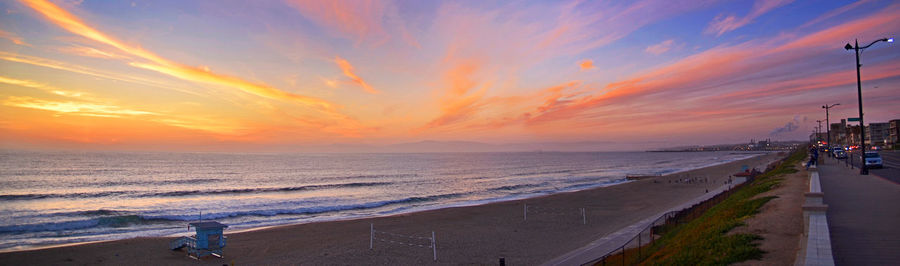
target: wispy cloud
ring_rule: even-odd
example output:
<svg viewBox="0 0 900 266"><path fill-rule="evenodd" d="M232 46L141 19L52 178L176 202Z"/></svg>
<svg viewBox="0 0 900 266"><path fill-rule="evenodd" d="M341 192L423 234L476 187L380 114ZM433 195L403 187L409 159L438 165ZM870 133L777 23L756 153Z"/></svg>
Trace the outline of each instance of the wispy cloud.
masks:
<svg viewBox="0 0 900 266"><path fill-rule="evenodd" d="M200 138L250 145L351 142L384 143L426 138L495 141L612 139L618 142L653 137L663 132L673 140L729 141L726 136L740 136L739 140L768 135L776 127L791 129L786 114L812 117L817 110L806 110L825 99L846 97L846 86L856 81L851 56L840 48L847 40L872 40L900 28L900 4L876 0L824 6L806 2L774 1L723 2L716 0L555 1L492 2L470 1L433 2L348 0L328 1L295 0L188 4L189 12L165 20L155 16L185 8L181 4L148 6L137 20L126 13L107 13L98 5L76 5L57 0L21 0L25 5L12 5L14 21L0 33L1 87L11 89L0 94L0 127L18 124L15 135L67 130L80 137L139 139L194 140ZM887 84L900 78L900 66L888 44L867 49L862 79L869 89L874 120L883 120L898 100ZM705 18L700 24L669 23L684 15ZM777 136L786 139L802 137L805 125ZM803 14L789 18L774 15L791 8ZM13 44L15 40L32 42L31 47ZM756 28L763 25L781 25L776 29ZM78 131L82 122L90 130Z"/></svg>
<svg viewBox="0 0 900 266"><path fill-rule="evenodd" d="M63 89L37 82L0 76L0 83L13 85L36 89L67 98L67 100L55 100L21 96L11 96L2 101L2 105L55 112L55 116L64 115L69 115L93 117L122 118L130 118L142 121L153 122L177 127L204 131L219 134L234 134L243 130L236 122L225 119L198 118L194 115L174 115L158 112L128 108L120 105L111 104L112 100L99 98L84 92Z"/></svg>
<svg viewBox="0 0 900 266"><path fill-rule="evenodd" d="M670 39L657 44L648 46L649 47L645 48L645 52L650 53L655 55L659 55L664 53L670 50L674 44L674 40Z"/></svg>
<svg viewBox="0 0 900 266"><path fill-rule="evenodd" d="M44 110L60 113L67 113L84 116L113 117L143 115L154 115L155 113L147 111L134 110L112 105L71 101L59 101L45 100L28 97L23 97L11 96L2 102L4 105L11 106Z"/></svg>
<svg viewBox="0 0 900 266"><path fill-rule="evenodd" d="M867 4L873 2L870 0L860 0L828 12L818 17L803 24L800 28L803 28L811 26L833 18L834 17L845 13L851 10L858 8L859 6Z"/></svg>
<svg viewBox="0 0 900 266"><path fill-rule="evenodd" d="M527 123L534 126L559 121L582 121L583 125L610 125L605 120L615 117L620 121L645 121L654 117L665 117L667 123L684 119L694 120L698 116L723 117L738 117L742 114L753 113L770 115L789 110L779 105L806 91L828 88L853 82L851 70L836 71L825 69L818 75L795 77L782 69L805 69L808 61L834 58L833 47L829 49L819 48L824 40L847 39L853 34L866 33L875 28L891 28L900 22L900 17L894 16L895 7L889 7L875 14L816 32L797 36L777 36L767 39L758 39L728 46L720 46L692 55L637 75L601 86L583 85L582 93L571 93L562 100L554 100L555 95L549 95L548 102L528 113ZM871 65L867 79L875 80L900 76L900 69L886 64ZM700 102L730 102L736 105L746 104L757 107L751 110L744 110L729 106L723 106L711 109L707 106L695 108ZM631 119L621 119L626 109ZM686 111L695 109L703 112L678 112L682 109ZM693 114L681 118L675 115Z"/></svg>
<svg viewBox="0 0 900 266"><path fill-rule="evenodd" d="M493 92L514 81L520 70L551 59L570 56L600 47L616 41L646 25L669 17L703 7L705 3L697 1L676 2L651 0L625 3L576 1L560 5L535 5L513 12L502 12L507 5L494 10L480 10L457 3L450 2L440 5L431 29L439 35L438 40L447 40L446 55L440 65L447 67L433 83L438 84L436 94L442 95L438 101L441 111L435 118L428 120L423 128L447 130L463 128L477 124L504 125L523 122L530 119L523 112L532 109L521 106L512 107L496 103L513 98L528 97L523 95L503 96ZM591 59L577 62L580 70L585 71L596 67ZM537 22L536 18L550 12L558 15L553 20ZM506 88L516 91L525 88Z"/></svg>
<svg viewBox="0 0 900 266"><path fill-rule="evenodd" d="M79 65L75 65L45 58L36 57L9 53L0 51L0 60L25 64L43 67L75 73L109 80L126 82L136 84L177 91L186 94L203 96L194 90L185 89L178 85L127 74L102 71Z"/></svg>
<svg viewBox="0 0 900 266"><path fill-rule="evenodd" d="M351 82L361 87L367 92L373 94L379 94L380 92L372 87L356 74L354 72L354 67L346 60L340 57L336 57L334 60L339 67L342 71L345 76L351 80Z"/></svg>
<svg viewBox="0 0 900 266"><path fill-rule="evenodd" d="M453 66L446 71L443 76L444 94L439 101L441 105L441 114L426 124L422 129L428 129L447 126L471 119L483 105L479 102L484 96L491 83L482 83L475 80L474 76L479 69L481 62L473 59L464 59L453 63Z"/></svg>
<svg viewBox="0 0 900 266"><path fill-rule="evenodd" d="M21 0L28 6L42 14L45 18L64 29L94 41L114 47L127 54L148 60L153 63L131 62L132 66L146 69L169 75L186 80L224 86L239 89L245 92L268 98L302 103L330 110L334 108L334 103L312 97L295 94L279 90L268 85L251 82L236 77L219 74L200 68L187 66L171 61L139 47L126 44L86 24L81 19L56 5L45 0Z"/></svg>
<svg viewBox="0 0 900 266"><path fill-rule="evenodd" d="M64 47L61 47L57 49L60 52L75 55L89 57L109 59L123 59L127 58L127 57L108 51L103 51L95 48L84 46L68 46Z"/></svg>
<svg viewBox="0 0 900 266"><path fill-rule="evenodd" d="M715 34L718 36L728 32L733 31L750 23L755 19L774 9L793 2L793 0L757 0L747 15L741 18L734 15L728 15L720 14L714 18L705 31L705 33L711 34Z"/></svg>
<svg viewBox="0 0 900 266"><path fill-rule="evenodd" d="M370 0L348 1L342 0L328 1L306 0L287 0L286 2L292 7L299 11L306 18L311 20L327 29L334 30L342 35L359 42L365 40L369 40L376 43L380 43L385 41L390 37L383 25L384 18L387 6L391 1L376 1Z"/></svg>
<svg viewBox="0 0 900 266"><path fill-rule="evenodd" d="M27 80L23 80L0 76L0 83L2 83L14 85L31 88L42 90L51 93L62 96L76 98L84 98L87 94L83 92L72 91L55 88L38 82Z"/></svg>
<svg viewBox="0 0 900 266"><path fill-rule="evenodd" d="M17 35L6 31L0 30L0 38L7 39L14 43L14 44L26 46L31 46L31 45L24 41L24 39Z"/></svg>

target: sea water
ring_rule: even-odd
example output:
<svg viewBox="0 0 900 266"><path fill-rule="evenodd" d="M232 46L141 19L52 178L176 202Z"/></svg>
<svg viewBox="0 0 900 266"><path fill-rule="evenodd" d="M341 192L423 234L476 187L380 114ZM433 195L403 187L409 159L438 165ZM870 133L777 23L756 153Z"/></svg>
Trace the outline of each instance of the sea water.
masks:
<svg viewBox="0 0 900 266"><path fill-rule="evenodd" d="M759 154L724 152L608 152L586 153L529 152L513 153L278 154L223 153L54 152L13 151L0 151L0 250L13 250L61 244L186 233L187 223L201 219L218 221L228 225L230 230L276 225L385 215L429 209L486 203L626 183L625 175L653 175L673 173L748 158Z"/></svg>

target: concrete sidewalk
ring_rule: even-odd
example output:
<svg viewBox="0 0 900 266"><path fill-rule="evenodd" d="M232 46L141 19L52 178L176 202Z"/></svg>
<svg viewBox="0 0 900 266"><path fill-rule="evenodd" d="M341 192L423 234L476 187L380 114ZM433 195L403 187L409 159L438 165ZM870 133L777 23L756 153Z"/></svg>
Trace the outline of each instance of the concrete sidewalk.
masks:
<svg viewBox="0 0 900 266"><path fill-rule="evenodd" d="M900 185L873 175L860 175L858 169L851 170L835 160L825 157L826 162L818 166L822 188L825 195L824 203L828 205L827 216L834 258L836 265L898 265L900 261Z"/></svg>

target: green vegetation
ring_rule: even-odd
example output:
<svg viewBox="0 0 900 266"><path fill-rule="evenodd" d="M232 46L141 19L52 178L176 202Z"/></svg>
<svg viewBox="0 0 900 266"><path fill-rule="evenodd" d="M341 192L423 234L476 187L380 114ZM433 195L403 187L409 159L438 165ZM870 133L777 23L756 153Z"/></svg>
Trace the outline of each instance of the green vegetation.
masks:
<svg viewBox="0 0 900 266"><path fill-rule="evenodd" d="M743 221L757 213L760 207L775 197L755 197L760 194L768 191L780 183L783 175L798 172L793 167L806 158L806 151L801 149L792 154L782 163L774 169L758 176L754 181L740 188L733 194L692 221L665 229L663 236L645 250L651 255L640 264L653 265L723 265L753 259L760 259L763 253L753 241L762 239L759 235L749 234L727 234L730 230L744 224Z"/></svg>

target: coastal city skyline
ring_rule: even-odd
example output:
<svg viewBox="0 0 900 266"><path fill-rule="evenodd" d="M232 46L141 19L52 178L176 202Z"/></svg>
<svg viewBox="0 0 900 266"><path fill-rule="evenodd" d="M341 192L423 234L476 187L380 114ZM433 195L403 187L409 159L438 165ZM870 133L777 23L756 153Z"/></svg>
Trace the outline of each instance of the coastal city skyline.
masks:
<svg viewBox="0 0 900 266"><path fill-rule="evenodd" d="M605 143L608 150L641 149L745 142L751 139L806 140L825 114L820 105L842 103L829 111L831 123L857 116L854 54L842 46L857 39L862 44L900 33L900 4L889 1L798 1L770 0L734 2L708 1L642 1L615 3L584 1L536 1L501 3L408 1L268 1L258 2L64 1L0 1L4 14L0 20L0 134L3 148L60 148L118 150L168 150L281 151L318 145L387 145L425 141L492 143ZM900 50L891 42L867 48L860 58L866 123L884 123L899 118Z"/></svg>

